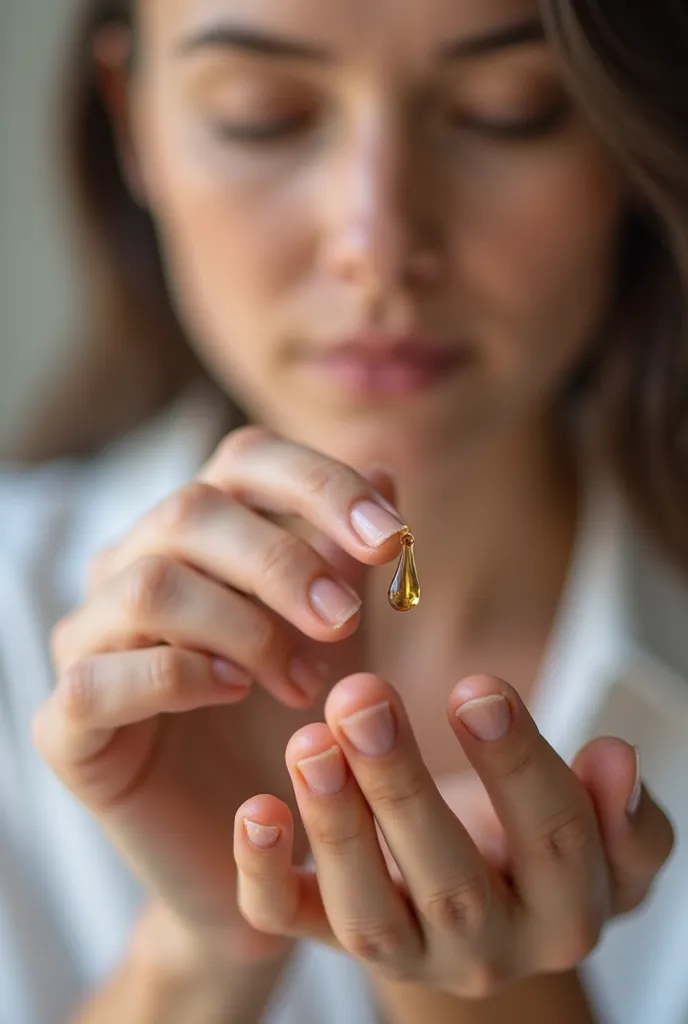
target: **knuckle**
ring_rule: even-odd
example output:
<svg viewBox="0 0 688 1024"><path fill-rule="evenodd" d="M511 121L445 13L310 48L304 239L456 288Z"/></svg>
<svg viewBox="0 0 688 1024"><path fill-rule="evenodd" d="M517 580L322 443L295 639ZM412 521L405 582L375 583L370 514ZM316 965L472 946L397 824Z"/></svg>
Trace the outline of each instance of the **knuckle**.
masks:
<svg viewBox="0 0 688 1024"><path fill-rule="evenodd" d="M533 750L529 747L518 749L506 749L502 757L496 759L496 763L490 768L490 777L497 782L516 783L529 773L533 766Z"/></svg>
<svg viewBox="0 0 688 1024"><path fill-rule="evenodd" d="M473 963L465 981L461 988L460 995L464 998L479 1001L493 997L507 984L512 980L510 974L499 963L483 958Z"/></svg>
<svg viewBox="0 0 688 1024"><path fill-rule="evenodd" d="M353 957L375 964L397 962L402 958L406 947L406 929L401 923L364 921L349 921L340 929L337 936L344 950Z"/></svg>
<svg viewBox="0 0 688 1024"><path fill-rule="evenodd" d="M78 722L85 722L91 717L94 705L96 684L94 666L93 661L85 659L74 663L65 671L58 683L56 693L61 711L68 719Z"/></svg>
<svg viewBox="0 0 688 1024"><path fill-rule="evenodd" d="M294 570L303 559L304 555L304 544L294 535L285 531L281 531L275 540L265 549L260 562L260 569L261 575L268 583L276 579L288 578L294 574Z"/></svg>
<svg viewBox="0 0 688 1024"><path fill-rule="evenodd" d="M251 608L252 613L248 615L242 626L242 641L248 653L252 668L260 668L273 665L277 659L281 646L281 638L279 630L274 621L266 614L257 608Z"/></svg>
<svg viewBox="0 0 688 1024"><path fill-rule="evenodd" d="M594 951L598 944L601 936L602 926L601 922L590 920L578 920L569 929L566 935L560 936L556 942L546 944L544 960L547 971L558 972L568 971L575 967L588 957Z"/></svg>
<svg viewBox="0 0 688 1024"><path fill-rule="evenodd" d="M246 901L239 899L239 906L240 913L246 922L257 931L266 934L279 934L288 930L288 923L282 921L272 908L264 905L256 906L250 901Z"/></svg>
<svg viewBox="0 0 688 1024"><path fill-rule="evenodd" d="M548 820L539 833L535 835L529 844L529 853L548 862L563 862L577 861L586 854L590 847L592 836L588 821L579 813L571 809L566 809Z"/></svg>
<svg viewBox="0 0 688 1024"><path fill-rule="evenodd" d="M306 466L302 479L304 494L307 499L312 497L321 498L336 488L340 477L340 468L325 458L316 458Z"/></svg>
<svg viewBox="0 0 688 1024"><path fill-rule="evenodd" d="M594 951L598 944L601 936L602 926L600 921L589 920L579 922L573 931L567 944L566 957L569 967L573 967L583 961Z"/></svg>
<svg viewBox="0 0 688 1024"><path fill-rule="evenodd" d="M372 808L382 813L394 816L404 812L406 807L413 804L422 798L427 788L427 780L419 771L409 767L405 772L401 767L396 767L393 771L386 773L383 778L370 780L366 785L366 796Z"/></svg>
<svg viewBox="0 0 688 1024"><path fill-rule="evenodd" d="M192 482L169 497L161 507L159 517L160 524L170 530L176 532L183 532L186 528L202 519L216 503L218 492L210 485L198 480Z"/></svg>
<svg viewBox="0 0 688 1024"><path fill-rule="evenodd" d="M188 676L186 659L180 651L170 647L159 647L151 650L149 655L148 672L149 682L155 694L170 697L178 696L184 691L186 681Z"/></svg>
<svg viewBox="0 0 688 1024"><path fill-rule="evenodd" d="M234 430L221 441L216 450L213 461L225 465L231 465L242 455L246 452L265 442L270 437L269 433L264 427L253 425L248 425Z"/></svg>
<svg viewBox="0 0 688 1024"><path fill-rule="evenodd" d="M109 568L115 549L114 545L106 548L94 555L87 564L86 571L86 586L88 594L93 594L98 590L107 578Z"/></svg>
<svg viewBox="0 0 688 1024"><path fill-rule="evenodd" d="M159 555L145 555L136 561L131 567L126 579L125 605L130 615L137 618L146 618L157 615L174 603L179 591L179 568L172 559Z"/></svg>
<svg viewBox="0 0 688 1024"><path fill-rule="evenodd" d="M362 829L360 821L342 823L314 814L309 826L313 846L320 847L328 858L336 860L348 860L360 845L362 837Z"/></svg>
<svg viewBox="0 0 688 1024"><path fill-rule="evenodd" d="M72 616L65 616L56 623L50 633L50 648L51 658L53 663L59 671L63 668L67 660L72 628Z"/></svg>
<svg viewBox="0 0 688 1024"><path fill-rule="evenodd" d="M244 887L239 885L238 906L241 914L245 921L258 931L267 934L288 934L292 929L295 922L295 912L291 907L288 913L280 901L262 899L256 900L248 897L244 892Z"/></svg>
<svg viewBox="0 0 688 1024"><path fill-rule="evenodd" d="M424 900L420 908L425 919L436 929L474 939L478 938L486 928L490 907L490 892L486 877L475 876L428 895Z"/></svg>
<svg viewBox="0 0 688 1024"><path fill-rule="evenodd" d="M613 916L619 916L627 914L635 910L645 902L651 894L653 889L653 883L641 883L634 879L626 882L615 877L615 890L612 905Z"/></svg>

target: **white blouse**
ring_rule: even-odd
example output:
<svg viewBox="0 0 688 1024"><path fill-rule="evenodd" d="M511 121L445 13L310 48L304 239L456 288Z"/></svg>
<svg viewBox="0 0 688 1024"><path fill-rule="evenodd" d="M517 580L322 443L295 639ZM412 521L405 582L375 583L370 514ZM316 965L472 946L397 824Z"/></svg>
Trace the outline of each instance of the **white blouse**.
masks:
<svg viewBox="0 0 688 1024"><path fill-rule="evenodd" d="M148 509L192 477L206 459L219 433L220 411L206 392L195 389L153 420L116 443L94 463L62 459L37 468L5 467L0 473L0 1024L63 1024L88 992L103 984L120 961L145 894L85 809L63 788L33 748L29 732L32 715L54 686L48 651L48 635L55 621L82 600L85 565L93 554L119 537ZM531 708L542 733L567 761L594 736L615 733L640 747L644 779L671 816L678 833L678 846L643 908L612 924L582 969L601 1021L617 1024L688 1024L688 583L658 554L608 483L593 485L547 657ZM306 943L299 948L275 992L264 1020L273 1024L373 1024L376 1016L363 974L351 959Z"/></svg>

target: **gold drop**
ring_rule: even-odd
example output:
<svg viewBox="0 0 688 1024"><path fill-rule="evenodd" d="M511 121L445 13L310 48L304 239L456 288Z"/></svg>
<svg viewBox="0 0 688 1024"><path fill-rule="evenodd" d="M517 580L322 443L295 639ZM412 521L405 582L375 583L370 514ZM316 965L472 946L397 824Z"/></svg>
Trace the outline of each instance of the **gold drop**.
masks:
<svg viewBox="0 0 688 1024"><path fill-rule="evenodd" d="M408 611L417 606L420 600L420 587L414 555L414 536L407 530L401 534L400 540L402 548L399 562L388 592L389 601L393 609L402 612Z"/></svg>

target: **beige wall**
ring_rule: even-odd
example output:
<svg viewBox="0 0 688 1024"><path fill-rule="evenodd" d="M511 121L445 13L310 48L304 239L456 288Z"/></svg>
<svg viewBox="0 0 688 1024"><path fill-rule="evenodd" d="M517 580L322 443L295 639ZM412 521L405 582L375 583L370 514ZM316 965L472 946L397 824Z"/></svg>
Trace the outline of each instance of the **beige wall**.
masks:
<svg viewBox="0 0 688 1024"><path fill-rule="evenodd" d="M74 330L77 289L71 275L54 159L51 154L51 129L56 117L50 105L55 96L56 73L74 0L0 0L0 442L4 442L21 415L30 415L31 399L49 377L56 360L63 357Z"/></svg>

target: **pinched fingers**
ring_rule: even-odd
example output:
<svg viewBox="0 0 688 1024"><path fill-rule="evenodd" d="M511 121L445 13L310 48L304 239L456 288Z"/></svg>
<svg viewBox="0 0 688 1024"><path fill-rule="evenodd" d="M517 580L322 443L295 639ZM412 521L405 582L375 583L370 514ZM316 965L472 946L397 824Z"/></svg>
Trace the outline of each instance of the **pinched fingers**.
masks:
<svg viewBox="0 0 688 1024"><path fill-rule="evenodd" d="M361 602L359 597L343 579L337 577L331 566L304 540L260 515L208 484L196 480L167 499L145 516L122 543L94 563L90 572L93 579L116 575L141 559L153 555L187 564L219 582L255 599L313 639L325 642L337 639L354 629Z"/></svg>
<svg viewBox="0 0 688 1024"><path fill-rule="evenodd" d="M161 556L150 555L140 559L106 584L87 605L62 621L53 633L53 653L60 677L74 665L95 654L166 644L191 650L205 652L237 664L284 703L299 707L309 703L322 685L317 668L294 658L294 643L279 620L267 610L234 591L222 586L186 564Z"/></svg>
<svg viewBox="0 0 688 1024"><path fill-rule="evenodd" d="M279 515L298 517L308 522L355 559L369 565L383 564L394 556L398 549L395 539L405 525L398 513L370 481L353 469L313 449L284 440L259 427L246 427L228 436L202 471L199 478L253 508Z"/></svg>

